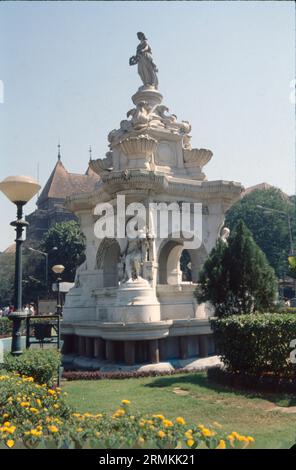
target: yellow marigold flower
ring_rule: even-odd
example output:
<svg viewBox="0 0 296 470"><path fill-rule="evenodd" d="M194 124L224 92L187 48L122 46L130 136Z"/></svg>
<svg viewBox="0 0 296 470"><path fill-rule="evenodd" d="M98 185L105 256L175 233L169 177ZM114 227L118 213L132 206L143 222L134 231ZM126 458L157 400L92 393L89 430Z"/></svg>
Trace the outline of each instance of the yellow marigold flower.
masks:
<svg viewBox="0 0 296 470"><path fill-rule="evenodd" d="M187 445L188 447L192 447L194 443L194 440L192 439L188 439L187 441Z"/></svg>
<svg viewBox="0 0 296 470"><path fill-rule="evenodd" d="M156 418L157 418L161 420L164 420L166 418L162 415L160 414L156 414L151 417Z"/></svg>
<svg viewBox="0 0 296 470"><path fill-rule="evenodd" d="M8 433L13 434L15 432L16 428L16 426L13 426L9 427L7 431Z"/></svg>
<svg viewBox="0 0 296 470"><path fill-rule="evenodd" d="M40 399L38 398L37 397L36 402L38 405L38 406L42 406L42 403Z"/></svg>
<svg viewBox="0 0 296 470"><path fill-rule="evenodd" d="M14 446L15 443L14 440L10 439L6 441L6 445L10 448Z"/></svg>
<svg viewBox="0 0 296 470"><path fill-rule="evenodd" d="M42 435L42 431L36 429L32 429L30 432L31 435L35 437L40 437Z"/></svg>
<svg viewBox="0 0 296 470"><path fill-rule="evenodd" d="M48 428L52 433L54 433L58 432L58 428L54 425L49 425Z"/></svg>
<svg viewBox="0 0 296 470"><path fill-rule="evenodd" d="M184 418L182 417L177 417L176 420L177 423L181 425L185 425L186 424Z"/></svg>
<svg viewBox="0 0 296 470"><path fill-rule="evenodd" d="M129 400L125 399L124 399L120 402L124 405L129 405L131 402Z"/></svg>
<svg viewBox="0 0 296 470"><path fill-rule="evenodd" d="M11 424L9 421L5 421L7 422L4 422L3 426L9 427Z"/></svg>
<svg viewBox="0 0 296 470"><path fill-rule="evenodd" d="M19 404L23 407L29 407L30 403L28 402L23 401Z"/></svg>
<svg viewBox="0 0 296 470"><path fill-rule="evenodd" d="M255 440L252 436L248 436L247 439L249 442L254 442Z"/></svg>
<svg viewBox="0 0 296 470"><path fill-rule="evenodd" d="M157 435L161 438L165 437L165 432L161 430L159 431L158 431Z"/></svg>
<svg viewBox="0 0 296 470"><path fill-rule="evenodd" d="M189 430L184 433L186 434L184 434L187 439L191 439L192 437L192 430Z"/></svg>
<svg viewBox="0 0 296 470"><path fill-rule="evenodd" d="M222 438L219 442L218 446L215 448L220 449L224 449L226 448L226 444L224 440Z"/></svg>
<svg viewBox="0 0 296 470"><path fill-rule="evenodd" d="M43 429L41 425L39 425L35 428L39 431L41 431Z"/></svg>
<svg viewBox="0 0 296 470"><path fill-rule="evenodd" d="M55 390L51 389L49 389L48 392L50 395L55 395L56 394Z"/></svg>
<svg viewBox="0 0 296 470"><path fill-rule="evenodd" d="M39 413L38 409L37 409L33 407L31 407L30 410L32 413L38 414Z"/></svg>
<svg viewBox="0 0 296 470"><path fill-rule="evenodd" d="M173 422L169 420L165 419L164 421L163 419L163 425L166 427L171 427L173 426Z"/></svg>
<svg viewBox="0 0 296 470"><path fill-rule="evenodd" d="M4 413L3 416L4 419L9 417L9 414L8 413Z"/></svg>
<svg viewBox="0 0 296 470"><path fill-rule="evenodd" d="M53 408L58 409L60 408L60 406L56 404L53 404Z"/></svg>
<svg viewBox="0 0 296 470"><path fill-rule="evenodd" d="M201 430L201 434L205 437L210 437L214 435L215 433L212 431L206 428L204 428Z"/></svg>

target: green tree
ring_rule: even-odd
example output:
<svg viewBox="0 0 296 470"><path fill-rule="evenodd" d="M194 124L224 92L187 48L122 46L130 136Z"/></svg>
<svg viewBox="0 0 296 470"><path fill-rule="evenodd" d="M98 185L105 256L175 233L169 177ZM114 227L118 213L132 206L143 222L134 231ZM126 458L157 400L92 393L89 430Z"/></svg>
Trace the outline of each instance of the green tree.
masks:
<svg viewBox="0 0 296 470"><path fill-rule="evenodd" d="M13 300L14 290L14 275L15 257L15 253L1 253L0 256L0 307L6 306L12 304Z"/></svg>
<svg viewBox="0 0 296 470"><path fill-rule="evenodd" d="M295 239L296 231L295 206L295 198L287 198L279 189L271 188L270 189L258 190L253 191L234 204L229 210L226 215L225 225L232 231L240 219L242 219L251 232L255 241L265 254L269 262L274 269L278 277L282 277L288 271L288 264L287 260L290 250L290 242L288 225L286 215L273 212L267 212L257 207L259 205L285 212L290 215L292 225L292 229Z"/></svg>
<svg viewBox="0 0 296 470"><path fill-rule="evenodd" d="M65 270L62 276L65 281L72 282L74 281L76 268L84 261L85 257L84 253L85 247L85 238L80 229L79 224L75 221L64 222L58 223L51 227L45 235L42 242L42 249L50 254L49 278L50 282L54 282L55 277L51 271L51 267L56 264L61 264L65 266ZM53 250L54 246L58 249Z"/></svg>
<svg viewBox="0 0 296 470"><path fill-rule="evenodd" d="M219 240L204 265L200 275L200 284L196 292L196 296L199 302L210 301L214 306L218 316L247 313L272 309L277 290L276 279L273 268L269 265L265 255L260 249L254 241L250 232L245 225L243 221L240 221L230 237L227 245Z"/></svg>

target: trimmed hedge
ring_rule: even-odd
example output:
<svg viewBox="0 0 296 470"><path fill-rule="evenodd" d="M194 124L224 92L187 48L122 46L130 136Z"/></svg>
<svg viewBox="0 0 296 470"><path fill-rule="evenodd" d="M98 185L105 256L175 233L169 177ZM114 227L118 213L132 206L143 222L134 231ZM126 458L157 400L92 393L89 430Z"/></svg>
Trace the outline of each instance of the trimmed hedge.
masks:
<svg viewBox="0 0 296 470"><path fill-rule="evenodd" d="M61 355L57 350L51 349L29 349L24 351L22 355L18 356L14 356L7 352L4 356L4 368L10 372L16 372L21 375L33 377L34 381L40 384L50 384L57 375L58 368L61 361Z"/></svg>
<svg viewBox="0 0 296 470"><path fill-rule="evenodd" d="M218 367L207 370L207 376L209 380L215 383L235 389L239 389L254 391L258 392L259 391L267 393L287 393L295 395L296 391L296 377L279 377L274 375L258 376L246 374L232 373Z"/></svg>
<svg viewBox="0 0 296 470"><path fill-rule="evenodd" d="M292 364L289 359L291 351L290 342L296 338L296 318L295 314L252 314L248 315L236 315L224 318L211 320L211 326L214 333L214 337L218 354L220 354L227 371L234 373L240 373L251 374L259 376L268 374L287 377L295 375L296 371L296 364Z"/></svg>

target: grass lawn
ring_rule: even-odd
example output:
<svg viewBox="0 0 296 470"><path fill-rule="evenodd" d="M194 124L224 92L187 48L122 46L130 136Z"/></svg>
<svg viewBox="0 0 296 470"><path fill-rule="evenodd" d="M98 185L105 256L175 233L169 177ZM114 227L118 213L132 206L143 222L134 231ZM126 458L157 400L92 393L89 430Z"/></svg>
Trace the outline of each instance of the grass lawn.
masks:
<svg viewBox="0 0 296 470"><path fill-rule="evenodd" d="M205 373L193 373L162 377L158 377L138 379L83 381L63 382L63 389L68 392L68 402L80 412L114 411L120 403L121 399L128 399L132 402L131 406L136 410L145 413L160 413L171 419L178 416L182 416L190 423L209 425L215 421L219 422L227 432L235 431L245 435L252 435L256 440L254 448L290 448L296 441L296 413L284 412L280 410L292 411L291 407L296 405L296 398L274 395L249 394L235 391L219 386L214 386L208 381Z"/></svg>

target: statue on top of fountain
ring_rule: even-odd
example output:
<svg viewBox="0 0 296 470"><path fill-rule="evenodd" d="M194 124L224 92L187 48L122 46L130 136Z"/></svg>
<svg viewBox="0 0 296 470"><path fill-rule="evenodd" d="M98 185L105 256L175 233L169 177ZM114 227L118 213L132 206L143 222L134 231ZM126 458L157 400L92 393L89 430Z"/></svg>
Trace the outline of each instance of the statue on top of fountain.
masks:
<svg viewBox="0 0 296 470"><path fill-rule="evenodd" d="M136 55L131 57L129 60L129 65L138 65L138 72L142 81L145 86L153 86L156 90L158 87L158 79L157 74L158 70L153 60L151 48L148 43L144 33L138 31L137 36L140 41L140 43L137 47Z"/></svg>

